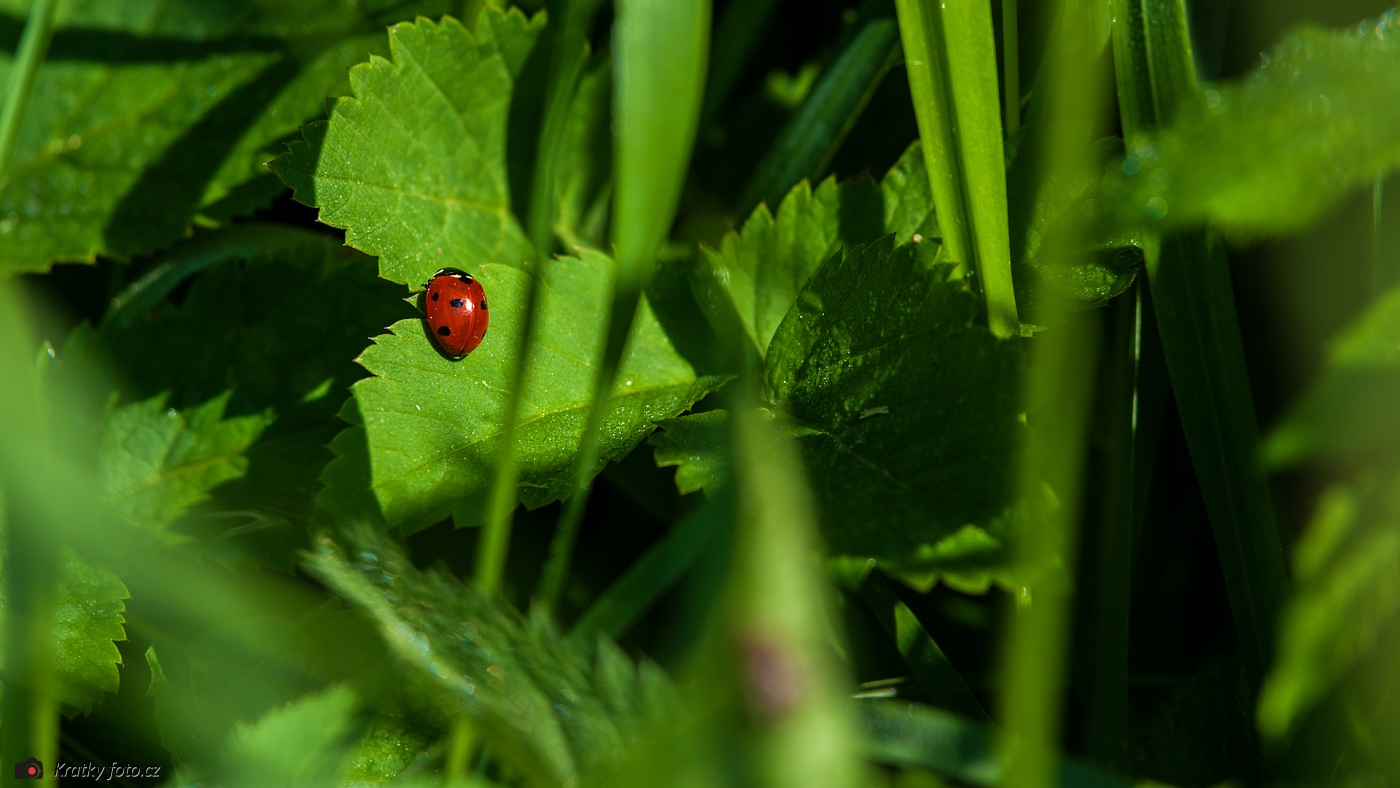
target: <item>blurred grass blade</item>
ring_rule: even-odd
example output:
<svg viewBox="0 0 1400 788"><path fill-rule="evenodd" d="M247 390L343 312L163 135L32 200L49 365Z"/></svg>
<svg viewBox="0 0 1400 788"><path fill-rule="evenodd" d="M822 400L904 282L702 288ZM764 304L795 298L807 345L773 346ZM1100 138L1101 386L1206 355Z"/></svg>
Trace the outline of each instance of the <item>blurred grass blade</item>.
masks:
<svg viewBox="0 0 1400 788"><path fill-rule="evenodd" d="M795 446L781 437L754 407L741 405L733 411L733 434L739 504L728 630L737 645L749 715L758 721L752 739L756 785L773 788L819 785L835 788L858 785L859 768L849 698L849 683L831 648L831 592L816 561L817 515ZM753 391L754 376L748 374L741 382L751 383L741 390Z"/></svg>
<svg viewBox="0 0 1400 788"><path fill-rule="evenodd" d="M587 498L590 477L598 454L600 426L640 297L655 268L655 256L674 219L695 138L701 105L710 27L710 4L704 0L618 0L614 29L615 83L613 128L615 149L613 239L616 251L617 278L609 312L609 326L602 363L598 369L573 487L565 505L543 574L537 599L547 609L552 608L561 592Z"/></svg>
<svg viewBox="0 0 1400 788"><path fill-rule="evenodd" d="M34 0L28 15L6 91L3 107L0 111L0 179L6 174L12 157L38 72L45 58L53 30L54 15L58 4L57 0Z"/></svg>
<svg viewBox="0 0 1400 788"><path fill-rule="evenodd" d="M1003 785L1004 768L995 756L993 732L949 713L912 703L876 701L858 705L864 735L864 747L867 757L883 763L924 769L961 784L980 785ZM1129 788L1133 783L1088 764L1057 756L1054 765L1055 785L1064 788Z"/></svg>
<svg viewBox="0 0 1400 788"><path fill-rule="evenodd" d="M716 520L733 507L722 503L713 503L705 506L676 525L672 531L640 558L584 612L572 628L571 635L587 637L599 632L615 639L626 633L633 624L698 561L722 524Z"/></svg>
<svg viewBox="0 0 1400 788"><path fill-rule="evenodd" d="M815 181L820 177L862 113L887 72L899 60L898 27L892 16L876 11L884 3L868 2L857 29L841 52L824 72L757 168L740 201L741 215L747 216L760 201L775 208L794 185L805 178Z"/></svg>
<svg viewBox="0 0 1400 788"><path fill-rule="evenodd" d="M560 144L564 134L586 58L588 32L601 0L560 0L550 6L550 24L546 29L552 39L550 49L550 67L545 93L543 116L536 155L527 226L527 233L539 260L547 260L554 246L554 228L558 198L556 186Z"/></svg>
<svg viewBox="0 0 1400 788"><path fill-rule="evenodd" d="M968 267L977 276L987 305L990 328L999 338L1019 335L1019 323L1011 274L1005 167L994 31L989 3L964 0L949 3L936 0L895 0L915 113L928 164L928 173L943 236L945 258Z"/></svg>
<svg viewBox="0 0 1400 788"><path fill-rule="evenodd" d="M549 29L552 40L550 67L545 94L544 118L538 143L527 224L527 230L537 265L532 275L526 278L523 318L518 338L517 359L527 359L534 336L539 299L539 279L554 247L556 180L560 146L585 62L588 30L600 0L563 0ZM490 593L498 591L506 564L519 478L518 423L528 364L521 362L513 371L511 388L502 420L503 435L488 505L488 520L481 534L475 573L477 586Z"/></svg>
<svg viewBox="0 0 1400 788"><path fill-rule="evenodd" d="M1147 243L1147 269L1165 358L1195 470L1211 520L1240 642L1241 659L1256 682L1270 659L1278 616L1288 581L1269 493L1259 466L1259 435L1225 251L1202 231L1192 231ZM1159 0L1146 4L1115 0L1114 53L1125 134L1130 136L1148 131L1175 116L1196 84L1182 0Z"/></svg>
<svg viewBox="0 0 1400 788"><path fill-rule="evenodd" d="M722 109L730 93L751 56L757 43L778 5L778 0L748 0L728 4L716 27L709 77L705 95L701 127L707 127Z"/></svg>
<svg viewBox="0 0 1400 788"><path fill-rule="evenodd" d="M888 580L877 571L872 573L860 587L860 595L895 644L914 677L934 705L980 722L991 723L990 717L959 674L910 608L902 602Z"/></svg>

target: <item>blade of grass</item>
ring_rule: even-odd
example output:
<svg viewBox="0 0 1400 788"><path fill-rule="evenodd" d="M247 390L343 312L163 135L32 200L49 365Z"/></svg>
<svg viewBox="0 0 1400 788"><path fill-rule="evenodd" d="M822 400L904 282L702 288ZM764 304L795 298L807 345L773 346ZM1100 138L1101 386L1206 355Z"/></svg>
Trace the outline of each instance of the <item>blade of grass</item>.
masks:
<svg viewBox="0 0 1400 788"><path fill-rule="evenodd" d="M778 5L778 0L749 0L728 4L716 27L710 70L702 115L701 128L708 127L723 107L738 78L751 56L757 43Z"/></svg>
<svg viewBox="0 0 1400 788"><path fill-rule="evenodd" d="M748 216L760 201L775 208L792 187L804 178L819 178L857 121L886 74L899 59L897 23L890 15L872 10L885 4L867 2L857 29L841 52L824 72L800 107L786 125L750 180L740 201L741 215Z"/></svg>
<svg viewBox="0 0 1400 788"><path fill-rule="evenodd" d="M586 610L573 626L571 634L576 637L590 637L597 633L602 633L613 639L619 638L665 593L695 564L713 539L719 526L716 517L732 510L730 505L707 505L683 520L668 534L640 558Z"/></svg>
<svg viewBox="0 0 1400 788"><path fill-rule="evenodd" d="M928 171L947 259L963 265L975 276L987 306L989 326L998 337L1018 336L1019 324L1011 274L1005 167L994 33L990 4L978 2L941 3L936 0L895 0L917 122L929 165Z"/></svg>
<svg viewBox="0 0 1400 788"><path fill-rule="evenodd" d="M38 72L45 58L52 35L57 0L34 0L19 43L6 92L3 108L0 112L0 179L5 175L12 157Z"/></svg>
<svg viewBox="0 0 1400 788"><path fill-rule="evenodd" d="M1102 349L1094 411L1094 445L1097 449L1093 475L1096 499L1086 503L1094 508L1088 519L1090 531L1082 542L1086 550L1082 586L1086 591L1088 656L1083 669L1088 690L1087 751L1098 760L1119 769L1127 766L1129 601L1131 594L1134 499L1134 416L1138 314L1136 298L1121 298L1108 305L1108 331Z"/></svg>
<svg viewBox="0 0 1400 788"><path fill-rule="evenodd" d="M1239 638L1241 658L1255 683L1270 661L1278 615L1287 586L1285 563L1269 494L1258 460L1259 435L1224 247L1200 230L1171 236L1146 244L1147 270L1164 354L1196 474L1209 512ZM1128 137L1169 121L1197 86L1184 8L1180 0L1115 0L1113 42L1123 126Z"/></svg>
<svg viewBox="0 0 1400 788"><path fill-rule="evenodd" d="M1017 0L1002 0L1003 77L1004 93L1003 104L1005 116L1004 125L1007 136L1015 133L1020 127L1020 104L1021 98L1019 80L1019 28L1017 14Z"/></svg>
<svg viewBox="0 0 1400 788"><path fill-rule="evenodd" d="M914 677L934 705L980 722L991 723L990 717L954 667L908 606L900 600L895 590L880 572L874 571L859 588L860 595L895 644Z"/></svg>
<svg viewBox="0 0 1400 788"><path fill-rule="evenodd" d="M514 370L510 397L503 415L503 434L489 504L489 518L481 533L475 571L476 585L491 594L499 590L507 558L514 511L518 500L519 460L516 433L528 364L522 360L528 359L538 311L538 280L553 248L553 229L555 218L555 181L559 146L567 123L567 116L578 86L586 51L588 28L598 7L598 0L564 0L552 34L554 38L545 98L544 119L538 143L528 222L528 229L537 264L527 281L523 323L519 334L517 358L523 361Z"/></svg>
<svg viewBox="0 0 1400 788"><path fill-rule="evenodd" d="M1006 771L1005 764L997 759L994 731L949 713L917 704L892 701L872 701L858 705L864 735L863 748L868 758L884 763L924 769L961 784L980 785L1003 785ZM1134 783L1088 764L1055 754L1052 765L1055 785L1067 788L1128 788Z"/></svg>
<svg viewBox="0 0 1400 788"><path fill-rule="evenodd" d="M614 30L615 82L613 135L615 152L613 237L618 271L610 309L608 335L583 436L572 494L566 501L542 577L537 602L547 610L552 608L561 592L589 490L591 474L598 455L598 431L640 297L655 267L655 256L674 219L697 128L705 71L710 22L710 4L701 0L618 0Z"/></svg>
<svg viewBox="0 0 1400 788"><path fill-rule="evenodd" d="M1062 321L1068 305L1051 300L1044 307L1058 328L1038 335L1031 353L1025 398L1027 423L1032 433L1022 457L1016 576L1026 584L1010 622L1003 645L1002 746L1007 785L1037 788L1055 780L1055 748L1060 737L1063 679L1074 577L1092 394L1100 338L1099 325L1093 320ZM1064 2L1053 25L1041 77L1050 110L1061 117L1094 121L1105 111L1105 95L1083 86L1097 84L1094 60L1092 2ZM1070 123L1048 125L1042 144L1041 162L1084 160L1071 168L1087 167L1091 149ZM1048 241L1047 259L1074 260L1081 247L1082 226ZM1044 504L1046 487L1053 493L1056 505Z"/></svg>

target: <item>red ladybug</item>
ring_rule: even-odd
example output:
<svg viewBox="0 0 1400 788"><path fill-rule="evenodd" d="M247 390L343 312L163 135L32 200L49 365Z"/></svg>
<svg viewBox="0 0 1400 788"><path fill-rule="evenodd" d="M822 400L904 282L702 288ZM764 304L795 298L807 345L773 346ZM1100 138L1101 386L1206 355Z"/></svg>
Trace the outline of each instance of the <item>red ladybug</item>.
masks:
<svg viewBox="0 0 1400 788"><path fill-rule="evenodd" d="M488 323L488 310L484 287L469 274L457 269L443 268L436 272L427 284L426 305L427 324L434 338L444 353L453 359L460 359L478 347L487 331Z"/></svg>

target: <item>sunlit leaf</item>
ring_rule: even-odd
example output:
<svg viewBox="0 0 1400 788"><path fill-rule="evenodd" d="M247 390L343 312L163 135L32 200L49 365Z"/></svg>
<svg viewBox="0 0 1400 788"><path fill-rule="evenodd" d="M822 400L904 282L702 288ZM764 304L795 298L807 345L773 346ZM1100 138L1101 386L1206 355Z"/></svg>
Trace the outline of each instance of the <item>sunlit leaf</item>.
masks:
<svg viewBox="0 0 1400 788"><path fill-rule="evenodd" d="M121 259L159 249L186 233L198 216L220 221L263 205L282 189L277 179L262 166L303 123L323 112L325 97L346 90L345 70L371 52L384 51L383 16L367 2L249 3L238 0L113 0L60 5L56 29L18 140L16 154L0 193L0 273L44 269L57 261L90 261L98 254ZM26 0L6 0L0 4L0 27L11 42L31 4ZM446 2L426 0L393 9L404 15L445 10ZM0 85L10 78L12 43L0 48Z"/></svg>
<svg viewBox="0 0 1400 788"><path fill-rule="evenodd" d="M1092 211L1109 235L1141 228L1168 228L1208 224L1238 235L1254 236L1298 230L1314 221L1351 190L1400 165L1400 23L1395 11L1346 31L1303 27L1261 56L1261 68L1240 79L1211 85L1185 101L1168 127L1129 138L1126 153L1093 194Z"/></svg>
<svg viewBox="0 0 1400 788"><path fill-rule="evenodd" d="M271 166L293 190L297 201L320 208L320 221L346 230L347 244L380 258L380 273L390 280L415 286L426 281L439 267L463 268L489 262L517 265L532 256L522 229L511 211L510 181L507 172L507 146L530 142L507 138L513 90L544 26L543 15L528 21L519 11L505 13L489 8L484 11L473 34L450 16L437 23L424 19L391 27L389 37L392 60L377 58L350 70L354 97L338 100L331 107L329 118L304 127L305 142L296 142Z"/></svg>
<svg viewBox="0 0 1400 788"><path fill-rule="evenodd" d="M442 357L418 320L400 321L359 359L374 376L354 385L355 398L344 415L357 425L338 436L331 447L339 456L327 470L322 501L335 512L380 518L409 533L451 515L460 526L484 522L494 457L499 453L503 419L516 364L528 363L520 415L521 503L533 508L561 498L569 489L604 340L606 297L613 273L610 259L587 250L581 258L558 258L545 266L534 342L528 362L518 359L515 337L521 326L526 272L509 265L487 265L473 271L487 292L491 327L481 346L460 362ZM680 414L721 381L699 376L675 351L645 304L639 312L603 424L601 453L594 474L632 448L654 429L654 422Z"/></svg>
<svg viewBox="0 0 1400 788"><path fill-rule="evenodd" d="M237 725L228 741L220 783L235 786L265 786L271 774L278 782L289 785L327 785L335 782L349 756L352 737L361 726L354 716L357 704L355 694L346 687L336 687L320 693L305 696L286 706L271 710L254 723Z"/></svg>
<svg viewBox="0 0 1400 788"><path fill-rule="evenodd" d="M919 146L912 146L879 185L865 178L839 182L829 177L813 189L804 182L791 189L774 214L764 205L755 210L739 232L727 234L719 250L705 250L710 275L701 281L708 296L702 303L713 320L738 320L760 353L766 351L775 331L809 277L833 254L894 232L901 243L918 233L927 245L923 251L930 260L937 251L938 230Z"/></svg>
<svg viewBox="0 0 1400 788"><path fill-rule="evenodd" d="M477 731L491 743L491 752L540 784L561 784L578 774L593 774L623 752L642 726L671 705L671 689L659 671L645 665L640 670L605 639L585 646L558 633L551 622L539 616L528 617L439 571L417 571L390 541L364 531L350 541L353 558L327 537L322 539L308 565L324 580L371 617L394 655L416 674L436 688L446 709L481 720Z"/></svg>

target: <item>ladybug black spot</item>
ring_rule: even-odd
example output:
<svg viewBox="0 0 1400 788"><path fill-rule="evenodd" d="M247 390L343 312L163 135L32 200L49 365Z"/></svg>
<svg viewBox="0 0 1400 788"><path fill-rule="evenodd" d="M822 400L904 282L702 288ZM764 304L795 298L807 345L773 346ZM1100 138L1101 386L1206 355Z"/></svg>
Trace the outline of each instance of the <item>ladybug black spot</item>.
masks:
<svg viewBox="0 0 1400 788"><path fill-rule="evenodd" d="M485 298L483 298L480 303L480 309L483 311L487 311L487 302Z"/></svg>
<svg viewBox="0 0 1400 788"><path fill-rule="evenodd" d="M455 298L450 301L450 306L454 308L461 308L464 304L464 300L460 298Z"/></svg>
<svg viewBox="0 0 1400 788"><path fill-rule="evenodd" d="M437 301L439 298L439 293L435 292L430 295L432 301Z"/></svg>
<svg viewBox="0 0 1400 788"><path fill-rule="evenodd" d="M451 335L451 329L447 326L442 326L438 328L437 333L441 336L445 337Z"/></svg>

